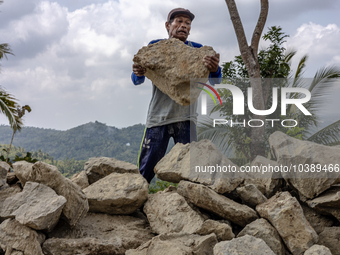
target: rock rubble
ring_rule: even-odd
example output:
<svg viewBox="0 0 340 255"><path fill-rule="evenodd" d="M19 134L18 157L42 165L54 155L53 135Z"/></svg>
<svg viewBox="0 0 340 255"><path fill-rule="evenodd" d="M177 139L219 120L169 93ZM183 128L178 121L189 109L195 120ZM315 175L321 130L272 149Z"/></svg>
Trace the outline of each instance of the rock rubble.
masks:
<svg viewBox="0 0 340 255"><path fill-rule="evenodd" d="M210 141L203 140L189 145L177 144L170 153L161 160L154 170L160 179L179 183L177 187L171 186L154 194L148 194L148 185L139 173L136 166L115 159L101 158L92 158L85 164L84 171L73 177L72 181L62 176L56 167L40 162L33 164L25 162L18 162L13 165L14 174L20 180L15 183L13 173L0 172L0 255L21 255L30 254L67 255L82 254L87 255L124 254L128 255L189 254L215 255L230 254L249 254L260 255L265 254L288 255L340 254L339 187L337 179L314 175L309 180L300 176L288 176L284 173L271 172L260 176L250 172L243 175L216 173L202 174L192 173L192 162L204 166L211 164L235 165L218 152ZM249 166L296 164L300 162L325 162L332 159L333 164L340 164L340 148L327 149L311 143L298 140L277 132L270 137L270 145L277 158L277 162L258 156ZM315 154L314 150L324 150L330 153L325 160L320 157L314 158ZM319 183L320 187L310 187Z"/></svg>

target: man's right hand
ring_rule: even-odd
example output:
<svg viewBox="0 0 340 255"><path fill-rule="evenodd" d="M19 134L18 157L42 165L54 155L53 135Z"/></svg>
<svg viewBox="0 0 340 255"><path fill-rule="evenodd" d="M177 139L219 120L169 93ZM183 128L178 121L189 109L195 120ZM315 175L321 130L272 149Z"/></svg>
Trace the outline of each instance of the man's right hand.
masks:
<svg viewBox="0 0 340 255"><path fill-rule="evenodd" d="M132 68L135 75L139 77L144 76L144 75L146 71L146 69L137 64L133 64L133 68Z"/></svg>

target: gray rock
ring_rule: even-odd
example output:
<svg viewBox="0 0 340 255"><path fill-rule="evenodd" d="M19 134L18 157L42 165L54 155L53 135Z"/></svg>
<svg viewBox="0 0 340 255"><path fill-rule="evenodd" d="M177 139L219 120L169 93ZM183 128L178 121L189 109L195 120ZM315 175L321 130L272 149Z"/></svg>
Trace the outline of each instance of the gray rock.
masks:
<svg viewBox="0 0 340 255"><path fill-rule="evenodd" d="M334 225L334 221L333 219L322 215L315 210L309 207L302 204L301 206L303 210L305 216L307 220L316 232L318 234L320 234L325 228L326 227L330 227Z"/></svg>
<svg viewBox="0 0 340 255"><path fill-rule="evenodd" d="M43 251L49 254L61 254L66 255L83 254L124 254L127 249L134 249L138 247L142 244L152 239L154 236L151 232L150 228L146 219L130 216L89 213L73 228L71 228L61 220L56 227L49 235L49 239L43 244ZM88 251L93 251L93 253L88 253ZM111 250L111 252L105 253L105 252Z"/></svg>
<svg viewBox="0 0 340 255"><path fill-rule="evenodd" d="M189 144L185 144L177 143L168 154L159 161L155 167L154 170L158 178L165 181L177 183L182 180L187 180L198 183L204 184L220 194L233 191L239 184L243 182L243 178L239 172L239 167L234 164L222 154L214 144L209 140L205 139L198 142L193 142ZM233 169L234 172L230 171L226 169ZM210 173L214 168L214 172ZM209 171L205 170L210 169Z"/></svg>
<svg viewBox="0 0 340 255"><path fill-rule="evenodd" d="M177 192L184 197L191 203L201 208L216 214L241 226L245 226L258 218L257 214L254 210L249 207L245 205L240 204L230 199L215 192L209 188L205 186L200 184L192 183L185 181L181 181L178 186Z"/></svg>
<svg viewBox="0 0 340 255"><path fill-rule="evenodd" d="M25 161L20 161L13 164L13 170L15 174L20 181L22 186L24 186L27 181L28 181L29 177L29 176L32 171L33 164Z"/></svg>
<svg viewBox="0 0 340 255"><path fill-rule="evenodd" d="M239 238L235 238L230 241L224 241L219 243L215 245L214 250L213 248L214 255L239 255L243 254L252 255L275 255L275 254L270 248L263 240L249 235L245 235L245 236Z"/></svg>
<svg viewBox="0 0 340 255"><path fill-rule="evenodd" d="M91 158L85 163L84 170L86 173L88 177L89 184L91 184L99 180L100 179L105 177L112 173L134 173L138 174L139 172L137 166L128 162L120 161L114 158L102 157L98 157L100 158Z"/></svg>
<svg viewBox="0 0 340 255"><path fill-rule="evenodd" d="M187 255L191 254L200 255L205 255L212 254L213 248L217 242L215 234L212 234L204 236L184 234L174 233L169 234L162 234L155 237L150 241L145 243L136 249L127 251L125 255L176 255Z"/></svg>
<svg viewBox="0 0 340 255"><path fill-rule="evenodd" d="M70 226L74 226L79 220L85 216L89 208L88 202L86 197L79 186L75 184L70 180L65 177L58 171L57 167L39 161L33 165L29 163L21 161L13 164L14 170L15 173L23 185L28 181L37 182L45 185L51 188L59 195L65 197L67 201L62 211L62 215L70 225Z"/></svg>
<svg viewBox="0 0 340 255"><path fill-rule="evenodd" d="M312 247L307 250L304 254L305 255L332 255L331 251L326 247L321 245L313 245Z"/></svg>
<svg viewBox="0 0 340 255"><path fill-rule="evenodd" d="M283 180L279 170L279 164L275 161L273 161L261 156L257 156L251 163L250 168L253 169L253 172L246 173L245 180L243 185L254 184L258 190L268 198L272 197L278 191L279 191L282 186Z"/></svg>
<svg viewBox="0 0 340 255"><path fill-rule="evenodd" d="M277 194L265 202L255 207L260 216L268 220L276 229L285 243L288 248L293 255L301 254L309 248L318 241L318 237L314 229L310 225L304 216L303 211L299 203L296 198L292 197L288 192L277 193Z"/></svg>
<svg viewBox="0 0 340 255"><path fill-rule="evenodd" d="M4 187L4 188L0 190L0 211L3 206L4 201L9 197L10 197L18 193L22 190L19 184L15 184L10 187ZM0 221L1 223L4 219L3 220L0 216Z"/></svg>
<svg viewBox="0 0 340 255"><path fill-rule="evenodd" d="M89 183L88 178L85 171L82 171L76 174L71 177L71 181L76 184L82 189L84 189L89 186Z"/></svg>
<svg viewBox="0 0 340 255"><path fill-rule="evenodd" d="M45 236L41 233L35 231L28 227L22 225L13 219L8 219L0 224L0 246L4 251L9 250L16 251L20 251L27 255L43 255L41 245L45 241Z"/></svg>
<svg viewBox="0 0 340 255"><path fill-rule="evenodd" d="M235 236L233 232L232 231L232 227L229 225L225 223L220 222L208 219L203 224L200 229L196 231L196 234L203 235L207 235L211 233L215 233L218 241L224 241L233 239Z"/></svg>
<svg viewBox="0 0 340 255"><path fill-rule="evenodd" d="M276 255L285 255L285 248L283 244L280 236L275 228L266 220L262 218L261 218L247 225L237 236L238 238L246 235L250 235L263 240L270 248Z"/></svg>
<svg viewBox="0 0 340 255"><path fill-rule="evenodd" d="M203 82L207 82L210 73L203 61L204 55L215 56L216 52L211 48L213 47L204 46L200 48L196 48L186 45L181 41L175 38L163 40L154 44L149 45L140 49L133 59L134 63L138 64L146 69L145 76L151 80L162 92L166 94L177 103L185 106L194 103L198 98L200 90L196 88L198 84L190 84L190 79L196 78Z"/></svg>
<svg viewBox="0 0 340 255"><path fill-rule="evenodd" d="M237 193L242 200L243 203L253 208L257 207L255 206L268 200L267 199L258 189L257 189L255 185L251 184L250 184L243 186L239 187L236 189Z"/></svg>
<svg viewBox="0 0 340 255"><path fill-rule="evenodd" d="M0 208L0 218L14 218L23 225L36 230L45 230L48 232L52 230L57 224L66 201L66 200L63 196L59 196L50 188L42 184L27 182L22 192L16 194L6 199L3 204L2 208Z"/></svg>
<svg viewBox="0 0 340 255"><path fill-rule="evenodd" d="M339 250L340 242L340 227L326 227L322 233L320 233L319 238L318 245L322 245L328 247L333 255L340 255L340 248Z"/></svg>
<svg viewBox="0 0 340 255"><path fill-rule="evenodd" d="M7 174L10 168L10 167L6 162L0 161L0 190L4 187L8 187L7 182Z"/></svg>
<svg viewBox="0 0 340 255"><path fill-rule="evenodd" d="M19 181L19 180L16 176L14 172L8 172L7 175L7 184L10 185L14 184Z"/></svg>
<svg viewBox="0 0 340 255"><path fill-rule="evenodd" d="M317 197L312 200L307 201L308 206L314 209L323 214L335 216L340 222L340 187L338 186L334 186Z"/></svg>
<svg viewBox="0 0 340 255"><path fill-rule="evenodd" d="M287 172L283 172L281 173L284 179L300 192L301 196L300 199L306 198L313 199L324 191L330 188L333 184L338 182L340 177L340 156L339 158L340 149L333 147L321 145L307 141L303 141L296 139L281 132L277 131L272 134L269 138L269 142L272 153L276 156L278 163L287 167ZM322 168L330 169L330 166L334 170L330 171L323 171ZM336 167L338 167L338 171L334 171ZM320 167L320 171L316 169Z"/></svg>
<svg viewBox="0 0 340 255"><path fill-rule="evenodd" d="M202 215L196 211L192 209L183 197L177 193L175 188L170 186L170 187L163 191L154 194L150 194L146 203L145 204L143 209L148 218L151 227L153 232L158 234L169 233L185 233L192 234L199 230L202 226L204 222L204 219Z"/></svg>
<svg viewBox="0 0 340 255"><path fill-rule="evenodd" d="M123 174L117 173L112 173L89 186L83 190L88 199L91 212L100 212L110 214L131 214L143 205L147 199L148 195L148 184L141 174L127 173Z"/></svg>
<svg viewBox="0 0 340 255"><path fill-rule="evenodd" d="M125 249L121 246L114 243L107 243L107 241L94 238L69 239L51 238L45 241L42 247L44 254L49 255L73 255L77 254L86 255L92 255L96 254L105 255L109 255L113 254L118 255L125 255Z"/></svg>

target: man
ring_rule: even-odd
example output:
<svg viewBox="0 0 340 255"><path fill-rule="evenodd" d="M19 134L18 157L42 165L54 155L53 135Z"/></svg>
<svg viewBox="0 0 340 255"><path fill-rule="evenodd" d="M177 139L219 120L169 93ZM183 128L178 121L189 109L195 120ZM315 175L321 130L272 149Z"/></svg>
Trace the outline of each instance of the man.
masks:
<svg viewBox="0 0 340 255"><path fill-rule="evenodd" d="M150 101L147 117L146 127L138 159L138 165L140 173L144 176L146 180L150 183L155 174L153 170L158 161L165 155L169 140L172 136L175 143L181 143L185 144L197 140L196 127L193 121L197 114L190 111L190 106L182 106L178 104L168 96L162 92L152 83L153 89L151 103ZM192 47L199 48L203 45L193 42L187 41L191 27L191 23L195 16L189 10L181 8L177 8L170 11L165 26L168 32L169 38L176 38L182 41L186 44ZM221 79L221 69L219 66L219 53L214 56L204 56L203 62L210 72L209 78L211 83L214 83L213 78ZM144 75L146 70L137 64L133 64L133 72L131 77L134 84L137 85L141 84L146 80ZM161 40L153 40L149 44L155 43Z"/></svg>

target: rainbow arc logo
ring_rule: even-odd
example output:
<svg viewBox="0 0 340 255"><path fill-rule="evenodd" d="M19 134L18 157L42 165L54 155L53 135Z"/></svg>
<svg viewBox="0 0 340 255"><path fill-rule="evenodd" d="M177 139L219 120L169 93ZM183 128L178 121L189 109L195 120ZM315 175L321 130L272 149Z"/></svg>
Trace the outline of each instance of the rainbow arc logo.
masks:
<svg viewBox="0 0 340 255"><path fill-rule="evenodd" d="M216 90L210 85L200 82L196 82L198 83L205 86L211 90L217 97L218 98L221 105L222 107L222 102L220 97ZM217 104L217 103L212 93L206 89L204 88L197 87L197 88L202 90L206 92L213 100L215 104L216 106Z"/></svg>

